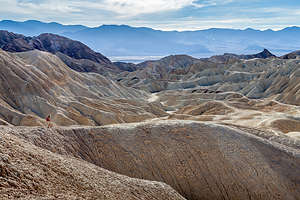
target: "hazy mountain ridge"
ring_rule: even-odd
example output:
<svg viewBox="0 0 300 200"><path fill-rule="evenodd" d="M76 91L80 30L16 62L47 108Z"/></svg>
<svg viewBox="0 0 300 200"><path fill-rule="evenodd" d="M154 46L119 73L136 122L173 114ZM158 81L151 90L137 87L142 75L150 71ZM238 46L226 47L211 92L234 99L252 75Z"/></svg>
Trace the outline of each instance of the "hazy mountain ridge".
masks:
<svg viewBox="0 0 300 200"><path fill-rule="evenodd" d="M36 21L17 22L11 21L2 21L0 24L0 29L8 30L14 32L32 36L47 32L52 33L60 34L82 42L90 46L93 50L101 52L107 56L127 56L131 55L135 56L140 55L152 56L156 55L185 54L206 57L212 55L227 53L244 54L253 54L254 52L261 51L265 48L269 49L277 55L281 55L298 49L300 45L300 28L296 27L289 27L281 30L275 31L269 29L262 31L249 28L244 30L215 28L205 30L191 31L160 31L145 27L137 28L124 25L105 25L93 28L82 26L68 26L55 23L44 23ZM54 24L57 28L53 29ZM25 27L23 29L17 27Z"/></svg>
<svg viewBox="0 0 300 200"><path fill-rule="evenodd" d="M61 34L69 32L75 32L88 28L88 27L80 25L63 25L55 22L47 23L42 22L35 20L29 20L22 22L10 20L3 20L1 21L0 22L0 30L6 30L28 36L34 36L39 35L43 33L46 33Z"/></svg>

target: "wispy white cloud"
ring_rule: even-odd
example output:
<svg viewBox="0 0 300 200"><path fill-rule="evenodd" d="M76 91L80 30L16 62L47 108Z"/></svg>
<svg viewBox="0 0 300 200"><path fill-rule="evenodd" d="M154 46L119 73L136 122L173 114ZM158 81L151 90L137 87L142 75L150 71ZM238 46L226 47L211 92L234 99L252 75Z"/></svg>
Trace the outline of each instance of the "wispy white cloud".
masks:
<svg viewBox="0 0 300 200"><path fill-rule="evenodd" d="M252 0L248 2L241 0L143 0L88 0L84 1L80 0L0 0L0 19L11 19L20 21L24 20L33 19L39 20L47 22L54 21L66 24L81 24L89 26L98 26L102 24L126 24L134 26L149 26L157 29L170 30L191 30L215 27L232 28L245 28L249 27L263 29L271 28L276 29L292 25L300 25L299 19L300 15L299 9L291 6L279 6L272 3L268 6L261 6L258 0ZM253 3L258 1L258 4Z"/></svg>
<svg viewBox="0 0 300 200"><path fill-rule="evenodd" d="M4 13L8 13L8 12L12 13L21 14L32 14L36 15L40 14L41 15L52 14L58 16L63 13L70 13L75 12L80 10L75 8L70 5L71 1L67 0L68 1L54 0L49 1L41 0L43 1L33 0L0 0L0 12Z"/></svg>
<svg viewBox="0 0 300 200"><path fill-rule="evenodd" d="M49 1L43 0L30 0L32 1L24 0L17 0L16 3L17 7L20 7L25 10L29 10L34 13L35 12L45 12L47 13L52 12L56 12L57 14L62 13L66 13L77 12L81 10L72 6L72 1L68 0L64 1L60 0L47 0Z"/></svg>
<svg viewBox="0 0 300 200"><path fill-rule="evenodd" d="M150 0L146 1L136 0L88 0L84 1L78 0L0 0L0 3L4 5L4 4L9 5L10 9L20 12L18 11L22 10L23 12L30 13L28 12L34 13L38 12L43 13L47 13L56 12L57 15L65 13L82 12L86 12L89 10L100 10L107 11L115 13L117 18L119 16L125 17L129 17L136 16L142 14L156 13L161 12L179 10L188 6L200 8L207 6L211 6L216 5L229 3L234 0ZM0 8L0 10L5 10Z"/></svg>
<svg viewBox="0 0 300 200"><path fill-rule="evenodd" d="M86 2L78 1L73 1L72 4L78 8L101 9L113 12L121 15L122 16L127 16L129 17L138 15L143 14L155 13L167 11L179 10L189 6L199 8L210 6L223 5L237 0L150 0L146 1L132 0L101 0L99 1L84 1Z"/></svg>
<svg viewBox="0 0 300 200"><path fill-rule="evenodd" d="M83 2L81 1L73 2L73 6L76 6L76 8L80 8L99 9L105 10L113 12L122 16L135 16L140 14L144 14L160 12L180 9L184 7L192 5L194 0L156 0L146 1L126 0L102 0L101 3L97 2Z"/></svg>

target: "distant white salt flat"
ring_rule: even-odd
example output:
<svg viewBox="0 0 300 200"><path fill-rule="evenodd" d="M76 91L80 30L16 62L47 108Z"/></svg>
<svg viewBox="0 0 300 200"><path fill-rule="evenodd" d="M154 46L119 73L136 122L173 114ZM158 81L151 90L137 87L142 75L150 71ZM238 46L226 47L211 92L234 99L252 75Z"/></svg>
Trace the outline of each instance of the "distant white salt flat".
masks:
<svg viewBox="0 0 300 200"><path fill-rule="evenodd" d="M158 60L164 57L166 57L166 55L163 55L159 56L112 56L108 58L113 62L118 62L135 63L135 64L150 60Z"/></svg>
<svg viewBox="0 0 300 200"><path fill-rule="evenodd" d="M118 62L135 63L135 64L140 63L145 61L154 60L158 60L164 57L171 55L171 54L167 55L160 55L138 56L108 56L109 59L113 62ZM215 53L205 53L201 54L187 54L195 58L206 58L210 57L214 55L218 55ZM183 52L182 54L184 54Z"/></svg>

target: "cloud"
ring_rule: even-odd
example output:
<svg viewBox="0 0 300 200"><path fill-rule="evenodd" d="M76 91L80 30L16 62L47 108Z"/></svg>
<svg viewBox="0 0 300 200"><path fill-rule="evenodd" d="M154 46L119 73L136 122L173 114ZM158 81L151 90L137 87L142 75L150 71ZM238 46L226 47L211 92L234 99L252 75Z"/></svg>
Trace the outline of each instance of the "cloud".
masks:
<svg viewBox="0 0 300 200"><path fill-rule="evenodd" d="M180 10L181 9L189 6L191 7L202 8L208 6L222 5L233 2L235 0L153 0L149 1L131 0L111 0L91 1L84 1L86 2L78 1L73 1L72 3L76 8L87 9L85 8L92 9L96 9L105 10L113 12L122 16L129 17L135 16L143 14L156 13L168 11Z"/></svg>
<svg viewBox="0 0 300 200"><path fill-rule="evenodd" d="M3 13L14 13L17 15L22 14L26 14L43 15L56 15L56 16L63 13L70 13L79 11L79 9L77 9L71 6L71 1L67 0L68 1L54 0L49 1L43 0L0 0L0 12Z"/></svg>
<svg viewBox="0 0 300 200"><path fill-rule="evenodd" d="M173 10L177 10L187 6L192 5L193 1L194 0L156 0L146 1L126 0L104 0L100 3L95 3L89 2L88 4L84 5L85 4L80 4L81 7L97 8L114 12L123 16L135 16L140 14L144 14L160 12Z"/></svg>
<svg viewBox="0 0 300 200"><path fill-rule="evenodd" d="M104 11L115 13L116 17L131 17L140 15L145 14L155 13L178 10L189 6L193 7L200 8L207 6L212 6L216 5L225 4L234 1L232 0L150 0L146 1L136 0L88 0L84 1L78 0L0 0L1 5L5 4L9 5L10 9L18 12L31 13L39 13L43 14L48 13L54 13L57 15L65 13L71 14L76 12L79 13L88 13L89 11L93 11L98 10L99 12ZM4 10L0 8L1 11Z"/></svg>
<svg viewBox="0 0 300 200"><path fill-rule="evenodd" d="M20 21L32 19L48 22L54 21L65 24L81 24L89 26L98 26L104 24L126 24L134 26L146 26L166 30L191 30L215 27L234 28L245 28L249 27L262 29L269 28L280 28L286 26L299 25L299 20L300 13L299 9L300 3L295 0L293 5L289 4L283 4L276 0L272 3L264 2L264 4L259 0L251 0L250 2L242 0L143 0L88 0L84 1L80 0L0 0L0 19L10 19Z"/></svg>
<svg viewBox="0 0 300 200"><path fill-rule="evenodd" d="M17 7L21 7L25 10L31 11L32 13L39 12L45 12L47 13L52 12L56 12L56 14L63 13L79 12L81 10L72 6L72 1L66 0L67 1L57 0L17 0L16 3Z"/></svg>

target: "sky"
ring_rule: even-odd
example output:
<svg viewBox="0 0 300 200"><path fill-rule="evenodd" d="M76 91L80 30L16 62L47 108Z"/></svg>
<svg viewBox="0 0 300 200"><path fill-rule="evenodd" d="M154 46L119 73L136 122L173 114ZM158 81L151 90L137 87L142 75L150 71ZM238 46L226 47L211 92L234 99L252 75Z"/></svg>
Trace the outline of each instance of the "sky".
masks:
<svg viewBox="0 0 300 200"><path fill-rule="evenodd" d="M39 20L45 22L56 22L64 24L80 24L92 27L96 27L105 24L123 24L140 27L149 27L162 30L197 30L211 28L229 28L242 29L251 28L263 30L268 29L278 30L290 26L300 26L300 0L143 0L87 0L83 1L77 0L0 0L0 20L14 20L18 21L33 20Z"/></svg>

